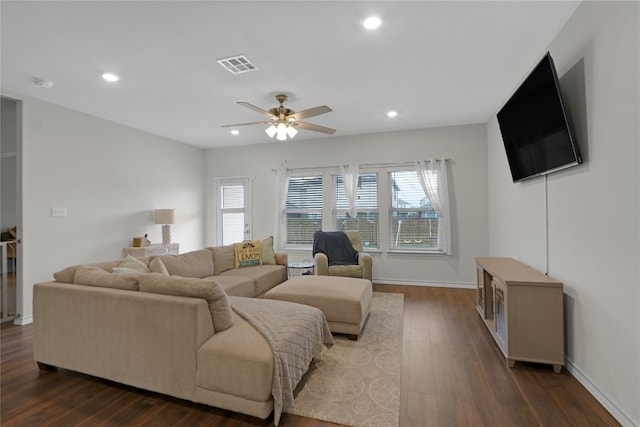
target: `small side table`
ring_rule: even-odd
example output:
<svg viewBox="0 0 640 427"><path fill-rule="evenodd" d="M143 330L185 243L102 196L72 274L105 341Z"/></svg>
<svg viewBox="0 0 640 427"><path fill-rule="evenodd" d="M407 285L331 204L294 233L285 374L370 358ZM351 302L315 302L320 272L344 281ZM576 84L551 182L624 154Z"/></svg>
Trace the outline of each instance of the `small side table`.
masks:
<svg viewBox="0 0 640 427"><path fill-rule="evenodd" d="M151 256L172 255L179 255L179 243L171 243L167 245L159 244L152 244L148 246L144 247L127 247L123 248L122 253L123 259L128 255L136 257L147 257Z"/></svg>
<svg viewBox="0 0 640 427"><path fill-rule="evenodd" d="M305 275L315 275L315 262L304 260L306 261L290 263L287 266L287 271L289 279L296 276Z"/></svg>

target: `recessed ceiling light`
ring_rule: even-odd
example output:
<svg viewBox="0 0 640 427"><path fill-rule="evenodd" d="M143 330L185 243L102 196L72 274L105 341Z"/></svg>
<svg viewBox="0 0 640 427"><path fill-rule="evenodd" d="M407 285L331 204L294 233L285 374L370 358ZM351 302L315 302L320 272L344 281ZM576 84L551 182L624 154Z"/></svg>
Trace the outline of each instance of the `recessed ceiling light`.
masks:
<svg viewBox="0 0 640 427"><path fill-rule="evenodd" d="M101 75L103 79L109 82L117 82L120 78L119 76L112 73L105 73Z"/></svg>
<svg viewBox="0 0 640 427"><path fill-rule="evenodd" d="M381 23L382 22L380 18L376 16L370 16L365 19L362 24L366 29L371 30L378 29L376 28L380 27Z"/></svg>
<svg viewBox="0 0 640 427"><path fill-rule="evenodd" d="M239 135L240 131L236 129L234 129L229 132L233 135Z"/></svg>
<svg viewBox="0 0 640 427"><path fill-rule="evenodd" d="M388 117L392 118L397 116L398 114L398 112L394 110L391 110L387 112L387 117Z"/></svg>

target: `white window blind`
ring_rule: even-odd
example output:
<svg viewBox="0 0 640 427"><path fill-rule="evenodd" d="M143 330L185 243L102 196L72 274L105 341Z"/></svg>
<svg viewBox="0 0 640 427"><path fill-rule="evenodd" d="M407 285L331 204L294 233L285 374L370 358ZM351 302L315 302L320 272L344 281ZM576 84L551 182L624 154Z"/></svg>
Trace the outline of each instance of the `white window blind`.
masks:
<svg viewBox="0 0 640 427"><path fill-rule="evenodd" d="M217 240L218 244L226 245L241 241L246 239L250 239L251 235L250 197L251 189L249 178L241 177L236 178L216 178L215 182L216 194L216 218Z"/></svg>
<svg viewBox="0 0 640 427"><path fill-rule="evenodd" d="M316 175L312 176L308 176L290 177L287 192L285 210L285 233L286 237L285 244L288 247L303 246L310 246L313 242L313 233L318 230L322 230L323 184L323 179L322 175Z"/></svg>
<svg viewBox="0 0 640 427"><path fill-rule="evenodd" d="M244 208L244 185L228 185L222 187L221 196L221 205L223 209L236 208Z"/></svg>
<svg viewBox="0 0 640 427"><path fill-rule="evenodd" d="M379 224L378 201L378 173L361 173L358 178L358 183L355 204L357 215L353 219L349 213L350 206L346 195L342 176L338 175L334 175L334 193L335 199L334 219L335 229L339 231L350 231L354 230L359 231L362 238L364 248L379 248Z"/></svg>
<svg viewBox="0 0 640 427"><path fill-rule="evenodd" d="M222 244L227 245L236 242L242 241L244 237L244 219L245 215L244 208L244 187L241 185L222 186L220 193L221 199L220 203L221 207L220 213L222 217Z"/></svg>
<svg viewBox="0 0 640 427"><path fill-rule="evenodd" d="M389 173L389 178L391 201L389 228L390 232L389 250L404 250L435 251L439 250L438 243L438 217L436 212L433 208L429 199L425 194L419 181L416 171L394 171Z"/></svg>

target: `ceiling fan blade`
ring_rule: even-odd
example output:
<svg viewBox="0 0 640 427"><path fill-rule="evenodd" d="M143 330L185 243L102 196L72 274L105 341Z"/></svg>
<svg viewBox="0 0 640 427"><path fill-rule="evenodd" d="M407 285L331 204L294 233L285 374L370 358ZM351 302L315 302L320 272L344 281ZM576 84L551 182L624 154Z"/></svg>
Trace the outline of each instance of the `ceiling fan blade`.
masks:
<svg viewBox="0 0 640 427"><path fill-rule="evenodd" d="M329 134L334 134L337 130L326 127L308 123L302 122L296 122L292 124L292 125L300 128L312 131L324 133Z"/></svg>
<svg viewBox="0 0 640 427"><path fill-rule="evenodd" d="M237 102L237 104L238 104L253 110L270 118L274 119L278 119L278 117L265 110L246 102Z"/></svg>
<svg viewBox="0 0 640 427"><path fill-rule="evenodd" d="M325 105L324 105L297 112L288 116L287 118L291 118L296 121L308 118L327 113L332 111L332 109Z"/></svg>
<svg viewBox="0 0 640 427"><path fill-rule="evenodd" d="M268 121L259 121L257 122L251 122L236 124L222 125L219 127L236 127L253 125L266 124L271 124L274 122Z"/></svg>

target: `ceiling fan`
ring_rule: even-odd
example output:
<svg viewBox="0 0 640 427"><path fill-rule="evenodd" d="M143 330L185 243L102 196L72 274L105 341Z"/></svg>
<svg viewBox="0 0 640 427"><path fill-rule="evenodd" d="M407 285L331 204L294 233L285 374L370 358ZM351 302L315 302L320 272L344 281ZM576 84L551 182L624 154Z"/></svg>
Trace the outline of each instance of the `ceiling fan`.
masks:
<svg viewBox="0 0 640 427"><path fill-rule="evenodd" d="M337 130L309 123L303 122L301 120L330 112L333 110L325 105L312 108L298 112L293 111L283 105L287 99L287 95L283 94L279 94L275 97L280 105L267 111L246 102L237 102L237 104L244 106L266 116L269 120L228 125L224 125L220 127L233 127L263 124L270 125L265 131L271 138L275 137L279 140L285 141L287 137L292 138L297 132L296 127L307 130L329 134L333 134Z"/></svg>

